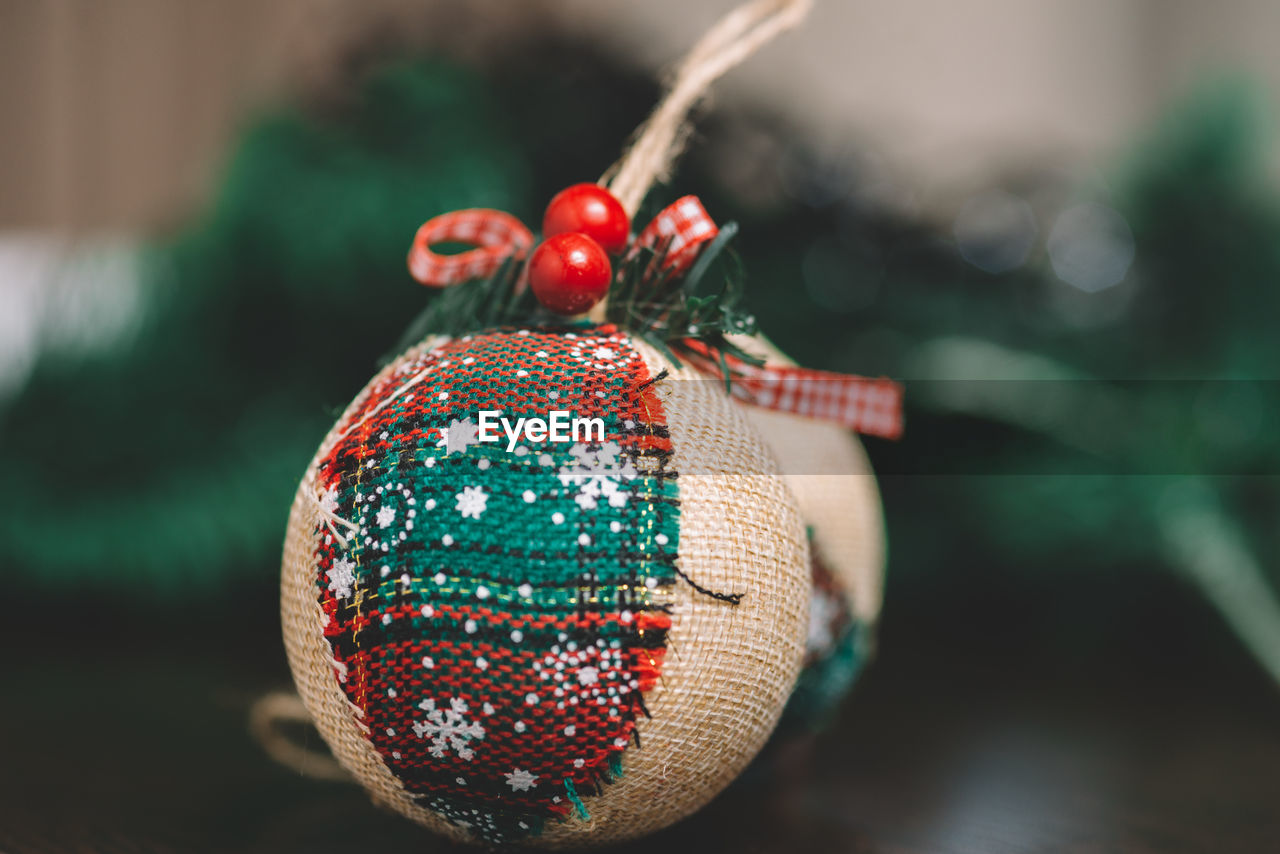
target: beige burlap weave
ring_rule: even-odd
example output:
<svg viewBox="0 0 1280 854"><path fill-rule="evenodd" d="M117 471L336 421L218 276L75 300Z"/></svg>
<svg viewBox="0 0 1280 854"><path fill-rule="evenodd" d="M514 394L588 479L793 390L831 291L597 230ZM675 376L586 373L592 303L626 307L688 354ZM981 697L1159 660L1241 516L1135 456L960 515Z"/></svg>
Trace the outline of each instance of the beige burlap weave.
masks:
<svg viewBox="0 0 1280 854"><path fill-rule="evenodd" d="M681 522L679 564L685 574L705 588L746 594L737 606L704 596L685 583L675 585L667 657L659 684L644 698L653 718L639 721L642 747L629 747L623 755L623 775L597 796L585 798L591 819L551 823L528 844L552 847L586 846L625 839L657 830L697 810L724 788L761 748L772 731L795 682L804 650L810 583L806 535L796 502L774 459L742 409L728 401L721 388L688 367L676 368L648 346L635 344L654 376L665 368L670 374L657 385L673 446L672 466L680 475ZM339 686L316 595L315 530L318 519L311 468L295 499L286 540L282 577L282 613L286 646L298 689L313 720L341 764L368 790L375 801L449 837L466 839L465 832L415 803L378 756L362 729L359 710L348 702ZM336 430L323 442L318 460L339 437ZM383 369L394 372L410 353ZM351 405L357 406L378 378Z"/></svg>

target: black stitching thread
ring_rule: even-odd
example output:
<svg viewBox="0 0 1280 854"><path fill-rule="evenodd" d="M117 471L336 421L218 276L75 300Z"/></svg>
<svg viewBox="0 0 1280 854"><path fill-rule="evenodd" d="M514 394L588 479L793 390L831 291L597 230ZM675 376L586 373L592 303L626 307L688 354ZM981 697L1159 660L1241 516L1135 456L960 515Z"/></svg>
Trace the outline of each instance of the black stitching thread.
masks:
<svg viewBox="0 0 1280 854"><path fill-rule="evenodd" d="M691 586L697 592L719 601L724 601L736 606L740 603L745 594L741 593L722 593L711 590L700 585L696 582L681 569L677 566L672 565L675 572Z"/></svg>

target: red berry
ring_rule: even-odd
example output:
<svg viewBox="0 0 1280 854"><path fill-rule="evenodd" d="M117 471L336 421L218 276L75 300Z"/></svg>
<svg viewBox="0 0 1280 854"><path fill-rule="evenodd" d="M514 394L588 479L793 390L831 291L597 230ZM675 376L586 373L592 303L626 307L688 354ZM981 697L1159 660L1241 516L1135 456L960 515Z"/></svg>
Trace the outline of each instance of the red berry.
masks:
<svg viewBox="0 0 1280 854"><path fill-rule="evenodd" d="M593 239L610 254L619 254L626 248L630 230L629 218L618 199L606 189L596 184L581 183L560 191L550 202L544 215L543 226L544 239L569 232L580 232Z"/></svg>
<svg viewBox="0 0 1280 854"><path fill-rule="evenodd" d="M605 296L612 278L612 268L607 254L596 241L582 233L570 232L551 237L538 246L529 259L529 283L535 295L544 306L557 313L568 315L579 314L587 311Z"/></svg>

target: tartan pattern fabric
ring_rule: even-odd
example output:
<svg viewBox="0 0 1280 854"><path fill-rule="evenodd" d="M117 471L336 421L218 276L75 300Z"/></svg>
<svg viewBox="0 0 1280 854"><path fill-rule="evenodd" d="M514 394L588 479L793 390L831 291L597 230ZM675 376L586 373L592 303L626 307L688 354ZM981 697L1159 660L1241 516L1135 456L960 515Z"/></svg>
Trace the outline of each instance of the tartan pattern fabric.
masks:
<svg viewBox="0 0 1280 854"><path fill-rule="evenodd" d="M588 811L590 796L621 772L621 754L638 739L635 725L662 667L679 539L679 501L668 435L647 368L625 335L608 325L559 331L491 331L454 339L403 358L346 419L346 433L320 462L316 481L324 509L358 527L341 536L322 523L316 527L316 592L325 616L335 675L380 757L415 799L491 845L536 833L545 821ZM604 442L522 442L516 447L478 442L474 429L480 409L501 409L510 421L559 409L605 421Z"/></svg>
<svg viewBox="0 0 1280 854"><path fill-rule="evenodd" d="M702 244L715 238L719 230L697 197L687 194L664 209L649 223L636 240L636 245L654 248L667 240L666 266L675 272L683 272L694 261Z"/></svg>
<svg viewBox="0 0 1280 854"><path fill-rule="evenodd" d="M726 353L722 355L730 375L732 396L749 405L835 423L862 434L891 439L900 438L903 428L903 387L889 378L871 378L779 364L753 365ZM707 346L698 341L687 338L683 343L697 369L711 376L723 377L723 370Z"/></svg>
<svg viewBox="0 0 1280 854"><path fill-rule="evenodd" d="M759 367L740 362L733 368L736 373L733 386L735 396L751 404L765 408L836 423L863 434L895 439L900 437L903 429L901 385L886 378L870 378L789 366L768 365Z"/></svg>
<svg viewBox="0 0 1280 854"><path fill-rule="evenodd" d="M518 219L505 212L489 209L466 209L439 215L425 222L417 231L408 258L408 265L411 275L422 284L434 287L443 287L493 274L508 257L523 257L533 246L533 234ZM431 250L432 244L455 242L474 245L478 248L451 255L441 255Z"/></svg>

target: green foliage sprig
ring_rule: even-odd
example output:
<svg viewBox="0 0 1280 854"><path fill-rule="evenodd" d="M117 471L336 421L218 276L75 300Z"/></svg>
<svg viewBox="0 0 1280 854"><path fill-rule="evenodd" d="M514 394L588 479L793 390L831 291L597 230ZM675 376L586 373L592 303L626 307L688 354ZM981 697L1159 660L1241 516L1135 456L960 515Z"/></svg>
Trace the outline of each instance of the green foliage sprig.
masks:
<svg viewBox="0 0 1280 854"><path fill-rule="evenodd" d="M725 356L731 356L754 365L764 364L762 360L739 348L727 336L734 334L757 335L756 319L742 307L745 275L740 258L728 247L738 230L737 223L731 222L721 227L717 236L700 251L695 261L683 275L668 274L665 266L669 245L663 243L652 249L643 247L634 252L621 266L612 289L606 315L609 320L639 335L679 366L678 351L687 351L690 342L698 342L717 357L727 385L731 375Z"/></svg>

